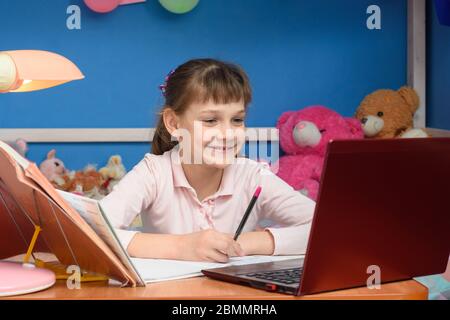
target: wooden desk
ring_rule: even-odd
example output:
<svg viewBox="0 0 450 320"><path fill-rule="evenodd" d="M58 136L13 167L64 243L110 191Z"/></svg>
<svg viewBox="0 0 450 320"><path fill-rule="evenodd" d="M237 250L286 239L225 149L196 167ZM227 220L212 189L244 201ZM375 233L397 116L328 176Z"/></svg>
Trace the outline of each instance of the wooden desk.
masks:
<svg viewBox="0 0 450 320"><path fill-rule="evenodd" d="M300 299L361 299L424 300L428 298L428 289L416 281L411 280L385 284L378 290L370 290L365 287L338 291L301 297L297 297L254 289L249 287L232 284L201 277L187 279L149 284L145 287L129 288L122 288L115 286L110 286L105 282L82 283L79 290L68 290L64 281L58 281L54 287L37 293L13 297L7 299L56 299L60 300L77 299L150 299L175 299L179 300L232 299L246 300L255 299L259 300Z"/></svg>
<svg viewBox="0 0 450 320"><path fill-rule="evenodd" d="M81 289L68 289L65 281L60 280L52 287L43 291L25 295L8 297L3 299L21 300L26 299L41 300L45 299L68 300L81 299L79 300L93 299L104 300L108 299L119 300L142 300L146 299L185 300L227 299L234 300L315 300L319 299L340 300L368 300L428 300L428 288L414 280L395 282L381 285L380 289L371 290L365 287L342 290L300 297L264 291L245 286L214 280L202 276L193 278L147 284L147 287L122 288L117 285L112 285L107 282L91 282L81 283ZM52 254L46 253L34 253L36 257L45 261L53 261L57 258ZM18 255L7 260L16 261L22 261L24 255Z"/></svg>

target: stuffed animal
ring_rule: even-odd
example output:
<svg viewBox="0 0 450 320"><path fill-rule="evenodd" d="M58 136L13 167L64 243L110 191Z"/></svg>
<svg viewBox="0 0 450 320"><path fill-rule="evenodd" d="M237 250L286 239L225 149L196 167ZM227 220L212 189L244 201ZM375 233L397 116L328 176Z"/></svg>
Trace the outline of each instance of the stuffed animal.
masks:
<svg viewBox="0 0 450 320"><path fill-rule="evenodd" d="M28 151L28 146L27 142L23 139L19 138L13 142L5 142L9 145L15 150L23 157L25 158Z"/></svg>
<svg viewBox="0 0 450 320"><path fill-rule="evenodd" d="M70 188L71 184L71 175L69 171L65 167L64 162L56 157L56 150L52 148L47 155L47 159L42 162L39 167L44 176L53 184L55 188L60 189L66 191Z"/></svg>
<svg viewBox="0 0 450 320"><path fill-rule="evenodd" d="M70 183L70 186L68 190L70 192L76 193L83 196L99 200L105 196L102 192L102 186L104 182L103 176L98 172L96 170L95 166L91 165L87 165L84 170L80 171L76 171Z"/></svg>
<svg viewBox="0 0 450 320"><path fill-rule="evenodd" d="M99 172L103 177L105 181L102 187L105 191L106 194L108 194L112 191L114 186L124 177L126 173L126 169L122 163L122 159L120 155L114 155L109 158L107 165L99 170Z"/></svg>
<svg viewBox="0 0 450 320"><path fill-rule="evenodd" d="M356 111L355 116L362 124L365 136L369 138L395 138L399 137L406 138L418 138L427 137L428 135L423 129L413 129L413 123L414 115L419 107L419 98L415 90L409 87L401 87L398 91L390 90L379 90L372 93L365 97Z"/></svg>
<svg viewBox="0 0 450 320"><path fill-rule="evenodd" d="M70 171L65 167L64 162L56 157L56 152L53 148L47 155L47 159L42 162L40 166L41 171L53 185L55 188L94 199L100 200L112 189L113 185L119 181L126 173L120 156L112 156L109 160L107 166L101 169L101 173L97 171L95 165L87 165L83 170L75 171Z"/></svg>
<svg viewBox="0 0 450 320"><path fill-rule="evenodd" d="M274 168L278 176L284 180L296 190L298 190L312 199L316 200L318 192L325 154L329 140L348 139L362 139L364 136L360 122L354 118L345 118L334 111L323 106L311 106L301 110L283 113L278 121L277 126L279 130L281 148L287 155L280 158Z"/></svg>

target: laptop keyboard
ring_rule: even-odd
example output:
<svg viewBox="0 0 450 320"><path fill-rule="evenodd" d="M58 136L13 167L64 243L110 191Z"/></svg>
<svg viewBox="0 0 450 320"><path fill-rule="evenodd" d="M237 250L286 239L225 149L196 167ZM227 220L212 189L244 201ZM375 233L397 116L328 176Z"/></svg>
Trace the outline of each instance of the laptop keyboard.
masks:
<svg viewBox="0 0 450 320"><path fill-rule="evenodd" d="M287 284L292 284L299 283L301 274L304 268L300 268L285 269L273 271L262 272L254 273L248 273L243 275L250 277L266 280L270 282L277 282Z"/></svg>

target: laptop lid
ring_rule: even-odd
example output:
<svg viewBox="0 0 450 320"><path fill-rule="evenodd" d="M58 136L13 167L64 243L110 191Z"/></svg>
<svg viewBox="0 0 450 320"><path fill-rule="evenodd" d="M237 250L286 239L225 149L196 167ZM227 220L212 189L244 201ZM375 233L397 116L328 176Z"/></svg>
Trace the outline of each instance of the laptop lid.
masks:
<svg viewBox="0 0 450 320"><path fill-rule="evenodd" d="M427 139L356 140L346 141L333 141L328 146L317 204L308 244L308 248L298 294L310 294L320 292L375 284L378 276L382 283L425 275L444 273L449 256L450 240L450 138L431 138Z"/></svg>

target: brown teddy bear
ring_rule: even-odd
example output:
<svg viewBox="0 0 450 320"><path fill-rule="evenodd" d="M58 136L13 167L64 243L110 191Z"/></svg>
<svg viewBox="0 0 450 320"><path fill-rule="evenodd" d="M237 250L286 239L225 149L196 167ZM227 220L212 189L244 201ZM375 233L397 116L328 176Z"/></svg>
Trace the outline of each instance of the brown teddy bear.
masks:
<svg viewBox="0 0 450 320"><path fill-rule="evenodd" d="M419 138L428 137L428 135L423 129L413 129L413 123L414 115L419 107L419 97L414 89L407 87L401 87L398 91L390 90L379 90L372 93L365 97L355 113L355 117L361 121L365 136L369 138L394 138L398 137L405 138Z"/></svg>

